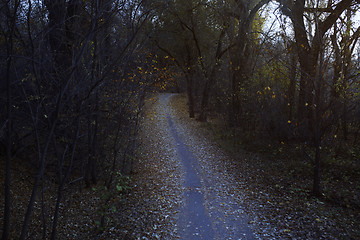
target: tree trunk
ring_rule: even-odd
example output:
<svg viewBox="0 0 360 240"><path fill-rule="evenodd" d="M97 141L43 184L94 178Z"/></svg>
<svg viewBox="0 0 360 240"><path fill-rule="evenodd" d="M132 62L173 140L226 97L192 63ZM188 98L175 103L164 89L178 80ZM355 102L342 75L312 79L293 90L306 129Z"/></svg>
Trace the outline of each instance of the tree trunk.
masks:
<svg viewBox="0 0 360 240"><path fill-rule="evenodd" d="M80 122L80 117L78 117L77 124L76 132L73 140L72 147L72 151L70 159L70 163L68 168L65 174L64 178L62 178L62 170L60 169L59 170L59 174L61 174L59 177L60 178L60 182L58 188L57 198L54 212L53 216L53 220L51 236L51 240L56 240L57 230L56 226L57 227L59 215L60 205L62 199L64 186L72 170L72 166L78 139L79 138ZM60 168L62 168L63 164L64 158L62 158L62 163L60 164Z"/></svg>
<svg viewBox="0 0 360 240"><path fill-rule="evenodd" d="M208 103L210 94L210 80L209 80L205 82L205 85L203 89L201 104L200 109L200 114L198 120L201 122L206 122L207 120Z"/></svg>
<svg viewBox="0 0 360 240"><path fill-rule="evenodd" d="M252 20L249 15L248 17L246 12L241 13L245 15L241 17L240 21L243 24L239 26L238 35L235 40L235 45L233 49L230 53L231 67L231 101L229 114L229 126L237 126L241 125L240 120L241 116L243 113L243 101L245 97L242 90L251 77L252 73L251 67L252 63L252 57L253 51L252 44L250 38L250 33Z"/></svg>
<svg viewBox="0 0 360 240"><path fill-rule="evenodd" d="M193 88L193 84L192 75L191 73L187 73L186 75L187 89L188 104L189 112L189 116L190 118L194 118L195 117L194 104Z"/></svg>
<svg viewBox="0 0 360 240"><path fill-rule="evenodd" d="M13 11L11 14L11 9L7 4L6 8L7 12L7 17L9 20L9 26L10 31L8 36L5 36L7 41L7 51L6 74L5 78L6 84L6 109L7 113L6 134L7 141L6 154L5 179L4 184L4 209L3 228L2 239L5 240L9 239L10 234L11 196L11 173L12 151L12 102L11 69L13 58L12 59L13 51L13 38L15 30L15 24L17 16L17 12L20 2L16 1L14 5Z"/></svg>
<svg viewBox="0 0 360 240"><path fill-rule="evenodd" d="M284 8L290 12L288 15L291 19L294 29L297 48L301 70L301 76L299 98L298 115L298 119L303 122L304 130L307 131L314 126L313 111L313 96L314 84L319 54L323 45L323 37L327 31L331 28L342 13L346 9L352 4L352 0L343 0L339 2L330 14L323 20L317 19L318 24L316 26L313 38L309 40L308 37L307 30L304 23L305 0L297 0L285 3Z"/></svg>
<svg viewBox="0 0 360 240"><path fill-rule="evenodd" d="M90 115L88 121L88 160L85 171L85 181L86 187L90 187L92 182L94 184L98 183L97 182L96 173L96 155L97 143L98 119L97 115L98 115L97 111L95 109L95 118L93 121L91 115L93 114L90 110ZM94 126L92 126L93 124L94 122Z"/></svg>
<svg viewBox="0 0 360 240"><path fill-rule="evenodd" d="M68 41L66 37L66 29L65 22L67 14L66 7L66 0L46 0L44 2L49 13L49 22L48 26L49 32L49 41L51 48L54 53L54 57L56 64L55 68L57 68L57 70L53 72L57 79L65 82L68 75L69 66L71 66L71 57L69 56L68 45Z"/></svg>
<svg viewBox="0 0 360 240"><path fill-rule="evenodd" d="M31 215L37 194L39 183L42 178L43 178L45 167L45 161L46 159L49 146L54 133L55 127L57 123L57 116L54 116L54 120L53 122L46 141L45 144L43 151L40 157L40 168L35 179L30 199L28 205L23 224L20 237L20 240L23 240L27 238L27 233L28 227L30 220ZM40 141L39 139L36 141ZM58 100L61 101L61 99Z"/></svg>
<svg viewBox="0 0 360 240"><path fill-rule="evenodd" d="M4 240L9 239L10 221L11 196L11 168L12 152L11 154L12 148L12 114L11 107L12 109L11 82L10 70L12 61L12 33L9 40L10 42L10 46L8 46L7 59L6 82L7 101L6 102L7 115L6 132L7 145L6 150L6 155L5 178L5 183L4 181L5 190L4 201L5 199L4 211L3 228L2 239Z"/></svg>
<svg viewBox="0 0 360 240"><path fill-rule="evenodd" d="M99 115L99 100L98 93L97 91L95 99L96 103L95 110L95 118L94 135L92 145L93 153L94 155L92 159L91 168L91 177L92 183L96 185L97 183L97 165L98 151L98 139L99 123L99 119L98 121Z"/></svg>
<svg viewBox="0 0 360 240"><path fill-rule="evenodd" d="M347 103L346 99L344 99L343 110L342 118L342 122L343 136L345 141L349 140L348 139L348 132L347 115L347 111L348 111L347 107Z"/></svg>
<svg viewBox="0 0 360 240"><path fill-rule="evenodd" d="M289 78L289 83L287 97L288 95L288 120L293 121L294 119L294 107L295 101L296 85L297 65L297 57L295 53L296 52L290 52L291 56Z"/></svg>
<svg viewBox="0 0 360 240"><path fill-rule="evenodd" d="M233 61L234 67L232 75L231 84L231 98L229 122L229 126L235 127L241 125L240 119L243 112L243 100L247 97L243 93L242 88L246 86L247 81L249 81L251 73L249 68L250 62L250 58L244 54L240 55Z"/></svg>
<svg viewBox="0 0 360 240"><path fill-rule="evenodd" d="M325 85L323 76L322 72L324 68L324 50L322 47L319 52L319 65L317 69L315 81L317 82L314 85L317 87L314 89L315 93L313 113L314 113L313 118L314 118L313 127L314 143L315 151L313 183L313 194L316 196L320 196L321 194L320 173L321 167L321 147L322 137L324 133L322 127L323 129L323 121L324 121L322 116L324 112L323 108L324 102L324 92L323 90Z"/></svg>
<svg viewBox="0 0 360 240"><path fill-rule="evenodd" d="M320 155L320 146L318 141L315 142L317 142L315 145L315 154L314 167L313 184L313 193L315 196L319 196L321 195L320 180L320 160L321 162Z"/></svg>

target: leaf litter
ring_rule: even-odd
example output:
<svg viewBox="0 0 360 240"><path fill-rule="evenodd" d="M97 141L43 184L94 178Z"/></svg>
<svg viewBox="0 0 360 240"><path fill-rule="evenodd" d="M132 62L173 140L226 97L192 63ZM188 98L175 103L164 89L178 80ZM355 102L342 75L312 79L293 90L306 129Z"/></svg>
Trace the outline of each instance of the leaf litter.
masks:
<svg viewBox="0 0 360 240"><path fill-rule="evenodd" d="M179 134L199 160L203 173L208 181L204 194L207 199L209 214L212 215L219 211L234 218L242 218L242 214L248 216L247 222L258 239L360 239L360 212L336 207L315 198L309 197L305 189L272 176L267 175L261 160L262 156L240 150L238 156L234 157L225 152L213 138L212 133L203 127L201 123L188 118L185 95L176 95L170 98L170 104L166 106L159 104L159 97L155 96L147 100L146 114L142 122L140 137L141 144L137 154L137 159L134 174L131 178L130 189L125 195L112 199L112 207L106 212L107 220L106 228L102 232L94 231L98 217L97 208L101 201L101 190L83 189L81 193L68 194L61 205L58 233L60 239L179 239L177 226L179 211L184 204L184 172L176 154L176 147L168 128L166 115L171 114L176 122ZM14 180L14 189L23 190L25 196L32 184L20 180ZM21 192L14 192L17 209L25 209L27 197L21 197ZM40 223L40 218L31 224L34 236L41 228L36 228ZM13 227L21 228L21 221L12 220ZM40 215L40 205L35 205L35 215ZM228 235L235 230L232 226L227 226ZM20 219L19 214L14 213L13 217ZM48 198L54 194L49 191Z"/></svg>

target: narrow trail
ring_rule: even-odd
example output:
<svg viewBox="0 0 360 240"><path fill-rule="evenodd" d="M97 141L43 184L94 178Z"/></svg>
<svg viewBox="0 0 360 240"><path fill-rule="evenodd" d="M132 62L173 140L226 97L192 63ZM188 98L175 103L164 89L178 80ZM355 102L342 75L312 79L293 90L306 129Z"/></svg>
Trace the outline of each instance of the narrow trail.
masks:
<svg viewBox="0 0 360 240"><path fill-rule="evenodd" d="M185 206L180 212L180 216L179 221L181 238L184 239L198 238L203 239L213 239L215 235L214 227L206 207L201 180L201 172L199 168L197 159L179 137L171 117L167 116L172 135L177 145L177 152L184 168L185 180L184 186L186 187L185 198Z"/></svg>
<svg viewBox="0 0 360 240"><path fill-rule="evenodd" d="M253 232L248 225L249 220L241 205L241 197L237 187L239 184L232 179L226 171L226 162L221 162L224 158L223 154L219 152L204 139L187 126L183 124L169 102L174 95L172 94L161 94L156 104L157 113L157 119L161 124L164 131L162 135L162 140L167 139L171 143L166 147L172 149L174 161L180 166L180 186L182 190L182 203L179 205L176 218L176 230L179 238L184 240L191 239L255 239Z"/></svg>
<svg viewBox="0 0 360 240"><path fill-rule="evenodd" d="M240 150L232 157L222 149L215 139L214 132L206 128L212 125L200 123L188 117L186 96L174 94L159 94L146 100L145 112L138 138L140 143L137 154L129 192L124 200L117 205L120 214L116 214L117 227L104 232L101 239L127 239L154 240L158 239L173 240L177 239L188 240L204 239L208 240L253 239L350 239L349 234L344 229L357 229L355 215L349 210L343 213L350 222L342 223L343 217L334 217L334 213L338 214L338 208L332 207L329 213L322 212L325 203L315 199L304 198L303 191L295 192L294 188L277 175L271 176L278 167L281 173L283 161L272 161L274 165L270 171L265 170L268 166L268 161L257 154Z"/></svg>

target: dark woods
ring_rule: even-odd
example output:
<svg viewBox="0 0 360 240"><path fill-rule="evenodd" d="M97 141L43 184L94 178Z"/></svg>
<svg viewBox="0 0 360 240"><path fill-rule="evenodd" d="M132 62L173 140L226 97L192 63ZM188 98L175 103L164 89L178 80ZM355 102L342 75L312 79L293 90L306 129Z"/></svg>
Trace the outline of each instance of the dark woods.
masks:
<svg viewBox="0 0 360 240"><path fill-rule="evenodd" d="M2 239L17 238L23 239L34 238L56 238L60 211L64 196L96 184L104 185L108 190L113 188L114 182L120 176L131 175L136 147L136 139L145 93L152 91L159 86L156 74L147 78L140 78L138 68L148 56L145 33L148 27L151 11L145 9L141 1L110 1L106 0L92 1L72 0L16 1L2 1L0 5L0 57L1 65L0 145L5 191L4 215L0 215L2 226ZM28 198L16 218L12 215L18 210L13 208L19 204L12 193L14 184L13 179L18 179L20 174L28 187L22 195Z"/></svg>
<svg viewBox="0 0 360 240"><path fill-rule="evenodd" d="M189 117L205 122L209 120L219 121L229 136L234 136L243 143L266 139L276 142L296 144L297 148L311 163L313 178L312 193L317 196L322 195L321 183L322 155L336 157L335 149L342 151L349 150L352 158L360 158L358 147L360 130L359 43L360 29L354 16L359 9L359 1L351 0L310 1L304 0L250 0L206 1L198 0L146 1L106 0L86 1L82 0L8 1L0 2L0 99L0 149L3 181L4 213L0 217L3 224L2 239L17 238L56 238L64 195L82 191L84 187L103 185L106 190L114 188L114 182L132 172L137 145L136 138L146 93L164 89L170 84L172 90L185 92L188 99ZM16 203L13 192L14 180L19 174L26 183L26 203L21 214L14 215ZM105 224L103 214L99 225ZM270 21L271 16L276 16L274 22ZM107 195L105 202L112 197Z"/></svg>

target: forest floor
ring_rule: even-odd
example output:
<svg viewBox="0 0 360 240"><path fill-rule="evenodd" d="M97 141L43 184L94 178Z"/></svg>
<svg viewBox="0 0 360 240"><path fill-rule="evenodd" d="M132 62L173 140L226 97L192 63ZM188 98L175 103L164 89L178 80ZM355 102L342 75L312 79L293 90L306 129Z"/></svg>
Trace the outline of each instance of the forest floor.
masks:
<svg viewBox="0 0 360 240"><path fill-rule="evenodd" d="M178 102L177 95L169 94L162 94L152 99L149 99L140 137L141 144L136 169L136 173L132 179L133 186L130 194L135 198L136 205L123 204L123 211L128 212L120 222L126 223L125 227L116 227L123 230L121 234L123 239L253 239L259 237L252 229L255 225L254 215L251 219L246 213L245 204L246 200L242 191L245 183L239 178L235 179L232 171L236 167L224 152L202 134L195 122L188 119L183 102ZM271 235L271 227L266 230ZM174 108L178 103L180 108Z"/></svg>
<svg viewBox="0 0 360 240"><path fill-rule="evenodd" d="M289 174L283 166L292 163L292 159L273 161L270 168L268 156L250 151L238 149L236 156L225 151L208 125L188 118L186 99L185 95L175 95L163 94L149 100L141 135L141 146L135 174L132 179L133 186L126 204L121 205L124 211L130 214L122 214L118 222L125 224L116 226L120 239L201 239L202 231L190 238L184 231L184 218L186 222L186 207L192 203L189 199L188 175L189 167L182 159L185 155L198 161L193 164L200 181L197 192L202 194L199 200L202 204L211 222L214 239L360 239L360 213L357 206L345 207L310 196L309 186L311 179L305 179L301 172L290 172L290 176L298 174L297 182L285 177ZM180 153L182 147L191 153ZM248 234L240 237L235 233ZM192 224L187 224L190 230Z"/></svg>
<svg viewBox="0 0 360 240"><path fill-rule="evenodd" d="M208 123L201 123L188 118L186 99L184 95L161 94L160 96L149 99L141 133L141 145L137 159L136 170L131 182L131 191L119 208L120 211L128 214L118 214L113 238L122 239L201 239L203 232L184 231L184 223L187 219L187 211L200 215L205 213L210 222L212 235L216 239L360 239L360 213L356 206L345 207L310 196L309 186L312 178L306 180L301 172L292 172L284 165L292 165L294 160L281 158L275 161L265 154L239 149L236 155L228 153L217 139ZM189 199L189 181L199 185L194 188L199 195L198 202L204 207L197 212L190 206L194 206ZM183 161L184 155L196 162L189 168L188 163ZM188 172L194 171L200 178L194 180ZM105 231L101 238L111 238L109 231ZM287 177L290 174L299 176L296 181ZM190 230L194 229L191 224L185 224ZM182 153L178 151L188 151L191 153ZM189 234L196 234L189 238Z"/></svg>
<svg viewBox="0 0 360 240"><path fill-rule="evenodd" d="M160 94L146 100L146 110L139 135L140 144L135 161L134 172L129 181L125 180L121 183L127 186L126 191L116 192L109 192L100 184L89 189L83 189L75 183L66 192L64 201L61 206L58 233L58 239L255 239L360 239L360 211L358 201L331 202L326 199L312 197L310 193L311 185L311 177L306 168L298 170L298 160L288 156L279 157L286 149L276 151L275 157L238 147L236 153L226 150L228 146L217 135L223 136L227 132L217 133L215 120L210 119L209 123L201 123L188 117L186 98L184 95L170 94ZM28 168L19 168L20 164L14 164L16 171L13 176L13 196L16 200L16 206L13 205L12 236L17 236L16 231L21 228L22 217L28 198L26 194L31 191L32 182L23 177ZM36 204L34 214L38 217L31 224L31 240L41 235L41 204ZM355 186L349 195L356 200L359 192L359 178L356 174L356 180L349 178L346 182ZM54 193L48 189L44 197L51 200ZM346 187L343 182L338 182L337 192ZM104 227L100 226L101 217L104 221ZM54 206L50 206L49 213L53 211ZM0 169L0 175L3 176L3 169ZM2 197L0 207L3 207Z"/></svg>

